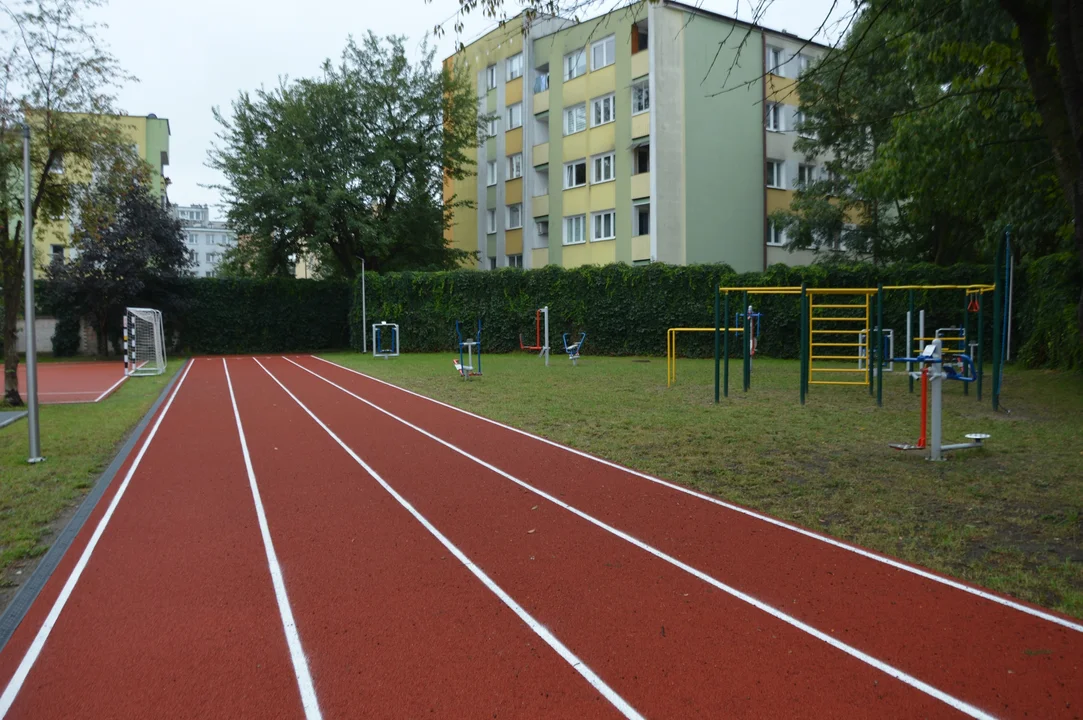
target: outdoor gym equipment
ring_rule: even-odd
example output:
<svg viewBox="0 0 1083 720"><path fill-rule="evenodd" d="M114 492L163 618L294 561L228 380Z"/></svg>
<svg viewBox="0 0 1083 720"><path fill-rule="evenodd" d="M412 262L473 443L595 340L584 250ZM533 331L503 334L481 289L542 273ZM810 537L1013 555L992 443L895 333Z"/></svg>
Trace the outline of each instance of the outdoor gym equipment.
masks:
<svg viewBox="0 0 1083 720"><path fill-rule="evenodd" d="M920 435L917 444L890 444L890 447L901 450L926 449L926 416L930 417L931 432L928 441L928 461L944 461L943 452L983 447L983 441L990 436L984 433L970 433L965 436L972 442L942 445L942 386L944 380L956 380L966 383L974 382L976 378L974 364L969 356L962 354L955 355L964 371L969 369L970 375L961 375L953 366L945 362L941 339L935 339L915 357L892 358L896 361L921 365L922 369L914 374L921 378L921 406ZM927 409L931 403L931 414Z"/></svg>
<svg viewBox="0 0 1083 720"><path fill-rule="evenodd" d="M522 350L539 351L539 356L543 356L545 361L545 365L549 366L549 308L546 306L536 311L536 336L535 345L531 346L526 346L523 341L522 334L520 334L520 347ZM542 327L543 325L542 318L544 314L544 345L542 342Z"/></svg>
<svg viewBox="0 0 1083 720"><path fill-rule="evenodd" d="M398 324L382 321L372 325L373 341L373 357L387 358L399 356L399 328ZM387 341L385 346L384 341Z"/></svg>
<svg viewBox="0 0 1083 720"><path fill-rule="evenodd" d="M585 342L586 336L586 332L580 332L580 337L578 341L570 344L569 341L570 333L563 333L563 342L565 351L572 362L573 366L577 366L577 361L580 356L580 351L582 346Z"/></svg>
<svg viewBox="0 0 1083 720"><path fill-rule="evenodd" d="M481 344L482 322L478 317L477 324L477 332L475 338L463 339L460 321L456 321L455 327L458 340L459 359L453 359L453 364L462 377L468 380L473 377L482 375L482 348ZM477 357L477 366L475 371L473 354L476 347ZM467 355L464 362L464 350Z"/></svg>
<svg viewBox="0 0 1083 720"><path fill-rule="evenodd" d="M883 372L893 372L894 358L894 336L893 329L888 328L883 331L883 342L881 347L881 351L887 359ZM864 368L865 364L868 360L867 353L868 342L867 338L868 332L862 331L858 336L858 342L862 346L858 348L858 368ZM872 332L874 336L878 332L879 328L874 328ZM877 367L873 367L873 373L878 371Z"/></svg>

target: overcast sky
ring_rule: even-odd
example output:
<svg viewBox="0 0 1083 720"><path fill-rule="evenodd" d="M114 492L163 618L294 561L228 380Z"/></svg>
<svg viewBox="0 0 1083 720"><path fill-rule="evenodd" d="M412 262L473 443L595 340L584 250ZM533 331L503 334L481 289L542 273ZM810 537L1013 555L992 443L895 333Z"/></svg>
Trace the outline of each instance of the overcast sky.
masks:
<svg viewBox="0 0 1083 720"><path fill-rule="evenodd" d="M155 114L170 121L170 201L179 204L209 203L214 220L223 217L218 192L205 186L221 182L218 173L206 167L207 154L218 128L210 110L217 105L226 110L240 91L275 85L281 75L294 78L316 75L323 60L339 55L350 33L358 37L370 30L379 35L406 35L414 48L437 23L446 23L447 33L435 42L439 59L452 53L456 44L452 22L459 0L293 0L187 0L163 6L141 0L112 0L92 16L110 25L102 34L124 69L140 79L119 92L119 108L131 115ZM762 24L806 37L818 29L832 0L775 0ZM466 44L495 25L476 11L467 17L461 39ZM739 0L704 0L703 8L733 16ZM750 0L740 0L740 18L751 18ZM519 7L508 0L507 15L514 15Z"/></svg>

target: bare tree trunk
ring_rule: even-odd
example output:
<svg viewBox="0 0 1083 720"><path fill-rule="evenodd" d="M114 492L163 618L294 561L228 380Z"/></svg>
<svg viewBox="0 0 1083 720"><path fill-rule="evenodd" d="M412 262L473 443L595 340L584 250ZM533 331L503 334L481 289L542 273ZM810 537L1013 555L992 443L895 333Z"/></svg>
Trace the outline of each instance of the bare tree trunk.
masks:
<svg viewBox="0 0 1083 720"><path fill-rule="evenodd" d="M19 263L0 263L3 267L3 275L2 279L4 316L3 320L4 372L4 399L9 404L19 406L23 404L22 399L19 393L17 370L19 358L16 347L17 337L17 321L23 287L22 274L17 270Z"/></svg>

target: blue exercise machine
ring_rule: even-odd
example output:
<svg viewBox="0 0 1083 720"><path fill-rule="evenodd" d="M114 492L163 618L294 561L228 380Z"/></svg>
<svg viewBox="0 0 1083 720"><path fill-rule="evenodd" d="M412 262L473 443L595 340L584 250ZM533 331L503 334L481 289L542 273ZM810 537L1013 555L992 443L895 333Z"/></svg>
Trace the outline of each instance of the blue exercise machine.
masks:
<svg viewBox="0 0 1083 720"><path fill-rule="evenodd" d="M457 320L455 326L458 341L459 359L453 359L453 363L456 369L463 378L469 380L470 377L477 377L482 375L482 349L481 345L482 327L482 321L478 317L476 337L464 340L461 328L461 323ZM475 371L474 362L474 351L476 347L477 365ZM464 359L464 350L466 355Z"/></svg>
<svg viewBox="0 0 1083 720"><path fill-rule="evenodd" d="M580 356L580 351L582 346L585 342L586 336L586 332L580 332L580 336L578 341L573 343L569 343L570 333L563 333L563 342L565 351L568 355L574 366L577 365L577 361Z"/></svg>

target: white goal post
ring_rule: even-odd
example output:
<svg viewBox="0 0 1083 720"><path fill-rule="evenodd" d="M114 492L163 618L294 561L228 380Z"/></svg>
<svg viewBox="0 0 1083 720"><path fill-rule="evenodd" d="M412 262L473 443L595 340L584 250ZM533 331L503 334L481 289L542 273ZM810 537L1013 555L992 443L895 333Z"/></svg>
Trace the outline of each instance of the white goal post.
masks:
<svg viewBox="0 0 1083 720"><path fill-rule="evenodd" d="M140 376L159 375L165 372L166 360L163 323L161 311L147 308L126 308L123 322L124 366L125 376Z"/></svg>

